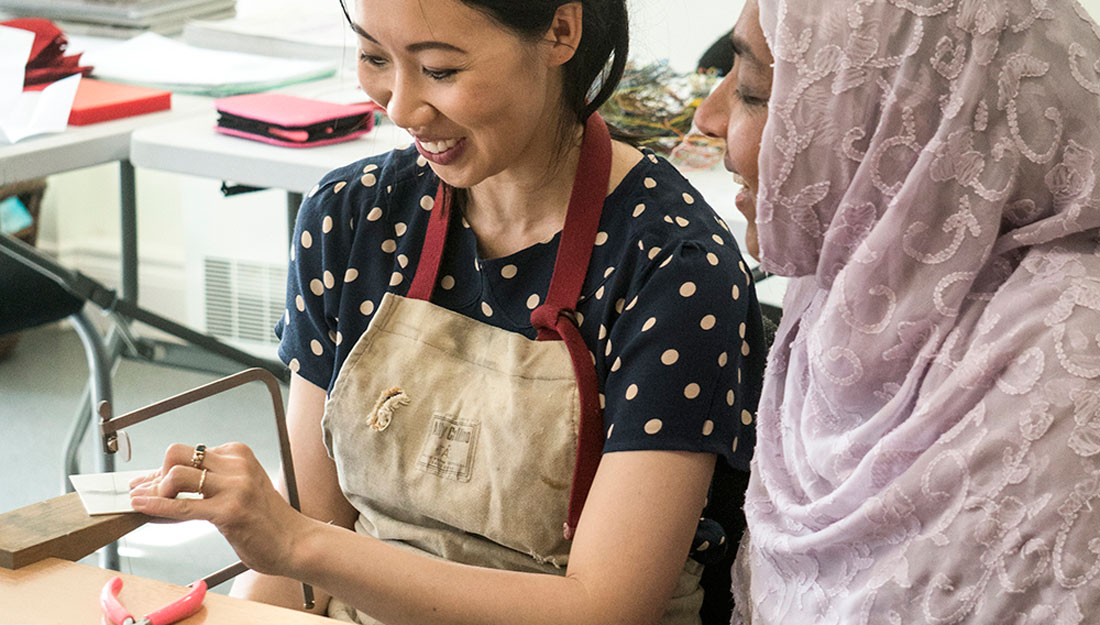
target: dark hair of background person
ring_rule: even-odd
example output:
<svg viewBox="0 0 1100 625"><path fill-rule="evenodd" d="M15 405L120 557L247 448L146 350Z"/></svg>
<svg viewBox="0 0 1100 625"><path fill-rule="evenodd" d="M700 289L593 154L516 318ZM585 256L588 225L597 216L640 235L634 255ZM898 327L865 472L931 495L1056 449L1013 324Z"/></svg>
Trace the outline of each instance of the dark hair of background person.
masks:
<svg viewBox="0 0 1100 625"><path fill-rule="evenodd" d="M579 0L582 6L583 18L582 38L573 58L564 65L563 105L576 115L576 122L583 122L612 95L624 72L629 46L628 14L625 0ZM551 26L558 7L575 0L460 0L465 4L481 12L522 38L534 41L541 39ZM349 24L354 24L346 6L346 0L339 0ZM588 95L598 86L598 91L589 99Z"/></svg>
<svg viewBox="0 0 1100 625"><path fill-rule="evenodd" d="M697 65L699 72L715 71L719 77L723 77L732 69L735 54L731 39L732 30L713 43L700 58Z"/></svg>

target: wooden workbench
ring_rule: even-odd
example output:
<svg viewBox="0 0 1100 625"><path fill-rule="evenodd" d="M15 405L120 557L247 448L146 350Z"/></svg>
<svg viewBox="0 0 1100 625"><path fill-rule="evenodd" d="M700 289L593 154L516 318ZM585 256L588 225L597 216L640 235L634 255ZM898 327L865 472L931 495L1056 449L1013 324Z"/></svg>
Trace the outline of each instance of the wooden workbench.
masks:
<svg viewBox="0 0 1100 625"><path fill-rule="evenodd" d="M39 625L100 625L105 622L98 601L101 588L114 575L122 576L124 585L119 597L135 616L139 617L185 594L186 587L114 572L87 565L54 558L48 558L16 570L0 569L0 623ZM192 617L179 622L180 625L330 625L334 622L328 618L208 592L202 609Z"/></svg>

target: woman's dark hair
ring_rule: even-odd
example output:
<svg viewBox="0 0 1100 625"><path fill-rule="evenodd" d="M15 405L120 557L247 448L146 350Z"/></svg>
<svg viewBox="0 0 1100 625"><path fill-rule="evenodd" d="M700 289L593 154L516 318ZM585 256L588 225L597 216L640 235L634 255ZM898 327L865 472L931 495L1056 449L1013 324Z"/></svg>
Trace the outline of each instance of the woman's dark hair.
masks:
<svg viewBox="0 0 1100 625"><path fill-rule="evenodd" d="M579 1L582 6L583 17L582 38L573 57L564 67L564 86L563 95L566 107L576 115L576 120L582 122L611 96L623 74L628 54L629 34L626 0L460 0L465 4L484 13L499 24L528 39L540 39L551 27L557 8L572 1ZM353 23L344 0L339 0L349 23Z"/></svg>

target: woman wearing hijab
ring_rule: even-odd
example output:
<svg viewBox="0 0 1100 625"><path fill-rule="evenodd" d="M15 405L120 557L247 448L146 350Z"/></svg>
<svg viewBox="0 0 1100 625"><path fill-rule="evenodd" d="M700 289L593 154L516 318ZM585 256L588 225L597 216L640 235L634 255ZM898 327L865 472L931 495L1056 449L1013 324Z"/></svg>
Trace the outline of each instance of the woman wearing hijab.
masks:
<svg viewBox="0 0 1100 625"><path fill-rule="evenodd" d="M745 505L750 535L735 572L740 618L751 623L1072 624L1091 622L1100 611L1100 199L1096 190L1100 136L1100 30L1079 3L1018 0L920 1L750 0L731 37L739 56L731 74L697 114L700 127L729 141L727 165L747 186L736 202L758 229L758 254L764 270L791 277L780 330L771 350L758 418L757 448Z"/></svg>

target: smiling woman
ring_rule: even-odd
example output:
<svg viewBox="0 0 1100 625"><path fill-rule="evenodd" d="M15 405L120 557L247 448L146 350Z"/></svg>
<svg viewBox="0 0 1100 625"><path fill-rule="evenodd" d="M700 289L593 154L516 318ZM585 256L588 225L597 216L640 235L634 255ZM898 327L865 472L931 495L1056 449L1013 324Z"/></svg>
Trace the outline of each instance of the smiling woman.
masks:
<svg viewBox="0 0 1100 625"><path fill-rule="evenodd" d="M353 163L327 174L303 202L296 226L279 354L293 372L288 417L304 515L286 505L243 445L209 447L201 470L188 464L191 448L172 448L161 472L134 489L134 507L151 515L212 520L254 570L234 591L250 598L291 606L300 579L322 590L317 609L337 618L362 623L635 623L688 624L729 622L729 570L743 524L739 509L754 442L754 418L765 351L752 281L730 231L681 175L656 155L613 140L596 110L616 86L628 51L625 0L486 2L451 0L359 0L345 10L360 47L359 77L365 92L416 138L415 145ZM170 499L179 490L196 490L201 479L206 497L197 503Z"/></svg>

